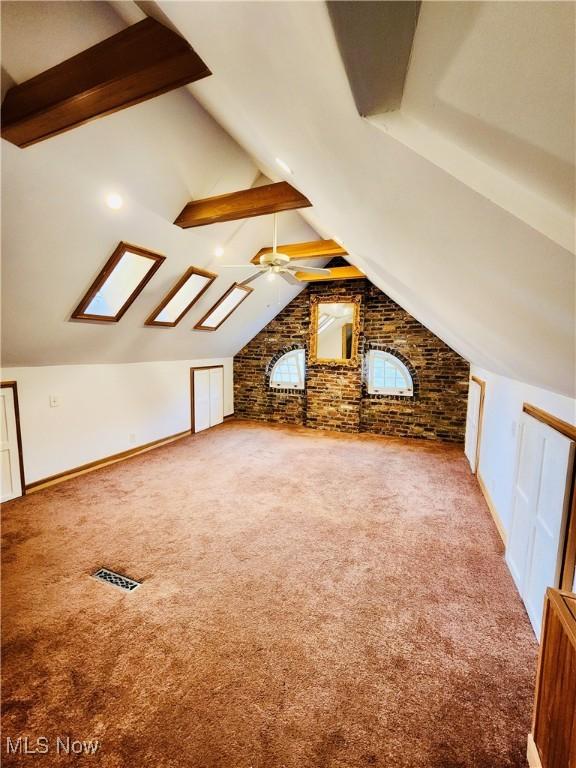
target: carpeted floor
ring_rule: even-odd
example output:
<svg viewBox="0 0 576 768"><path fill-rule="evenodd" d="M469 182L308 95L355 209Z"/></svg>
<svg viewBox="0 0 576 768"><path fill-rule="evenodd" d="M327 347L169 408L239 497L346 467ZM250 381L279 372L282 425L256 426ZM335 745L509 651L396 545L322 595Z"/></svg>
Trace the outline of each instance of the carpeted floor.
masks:
<svg viewBox="0 0 576 768"><path fill-rule="evenodd" d="M235 421L8 504L3 511L3 765L74 766L126 768L521 768L530 721L537 647L530 625L502 558L502 548L486 507L459 447L370 436L350 436ZM145 582L131 595L89 577L101 565ZM40 735L48 737L48 755L6 756L6 739L29 735L29 750ZM96 755L74 757L56 753L56 738L101 741Z"/></svg>

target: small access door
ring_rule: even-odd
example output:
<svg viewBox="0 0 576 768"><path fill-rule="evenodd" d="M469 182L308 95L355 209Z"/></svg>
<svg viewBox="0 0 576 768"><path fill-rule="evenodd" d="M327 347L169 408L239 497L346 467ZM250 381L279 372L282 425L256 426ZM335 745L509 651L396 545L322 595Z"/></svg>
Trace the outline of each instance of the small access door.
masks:
<svg viewBox="0 0 576 768"><path fill-rule="evenodd" d="M223 421L223 396L224 392L223 379L223 367L218 365L213 367L201 367L191 369L192 401L192 432L194 433L202 431Z"/></svg>
<svg viewBox="0 0 576 768"><path fill-rule="evenodd" d="M21 440L20 436L17 393L16 382L1 382L0 387L0 445L1 461L0 494L2 503L23 495L24 491L24 481Z"/></svg>
<svg viewBox="0 0 576 768"><path fill-rule="evenodd" d="M555 587L559 585L574 458L575 443L565 435L523 412L519 426L519 442L511 527L506 552L506 560L526 608L536 635L540 637L544 598L547 587Z"/></svg>
<svg viewBox="0 0 576 768"><path fill-rule="evenodd" d="M223 422L223 367L210 368L210 427Z"/></svg>
<svg viewBox="0 0 576 768"><path fill-rule="evenodd" d="M200 432L210 427L210 369L198 369L193 371L193 432Z"/></svg>

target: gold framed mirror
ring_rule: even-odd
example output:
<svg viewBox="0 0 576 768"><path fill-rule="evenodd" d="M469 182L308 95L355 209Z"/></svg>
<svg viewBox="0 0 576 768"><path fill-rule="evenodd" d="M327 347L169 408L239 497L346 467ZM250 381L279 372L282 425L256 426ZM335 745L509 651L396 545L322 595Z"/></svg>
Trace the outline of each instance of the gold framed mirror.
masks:
<svg viewBox="0 0 576 768"><path fill-rule="evenodd" d="M310 307L310 364L358 365L358 354L360 310L361 296L312 296Z"/></svg>

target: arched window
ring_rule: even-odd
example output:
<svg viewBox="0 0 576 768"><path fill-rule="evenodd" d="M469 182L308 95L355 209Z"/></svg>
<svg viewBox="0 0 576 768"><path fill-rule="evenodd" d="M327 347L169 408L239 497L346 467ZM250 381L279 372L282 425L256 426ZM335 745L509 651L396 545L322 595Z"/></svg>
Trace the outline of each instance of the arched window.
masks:
<svg viewBox="0 0 576 768"><path fill-rule="evenodd" d="M305 375L305 349L296 349L288 352L283 355L277 360L272 369L270 377L270 387L280 389L304 389Z"/></svg>
<svg viewBox="0 0 576 768"><path fill-rule="evenodd" d="M379 350L370 350L368 354L368 393L373 394L397 395L409 397L413 395L413 383L411 375L405 364L397 357L390 353Z"/></svg>

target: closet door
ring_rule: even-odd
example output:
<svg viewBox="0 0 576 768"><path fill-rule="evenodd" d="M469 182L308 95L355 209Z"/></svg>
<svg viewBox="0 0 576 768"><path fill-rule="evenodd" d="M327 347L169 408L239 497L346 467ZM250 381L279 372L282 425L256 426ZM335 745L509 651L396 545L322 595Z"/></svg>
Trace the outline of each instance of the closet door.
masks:
<svg viewBox="0 0 576 768"><path fill-rule="evenodd" d="M536 635L540 635L544 598L547 587L558 587L569 499L570 481L574 457L574 442L560 433L524 413L520 423L519 448L511 528L506 554L506 560L524 602Z"/></svg>
<svg viewBox="0 0 576 768"><path fill-rule="evenodd" d="M479 384L473 380L470 380L469 386L466 427L465 442L465 454L469 462L472 472L476 473L479 430L481 395L481 388Z"/></svg>
<svg viewBox="0 0 576 768"><path fill-rule="evenodd" d="M223 422L223 368L213 368L209 370L210 378L210 427Z"/></svg>
<svg viewBox="0 0 576 768"><path fill-rule="evenodd" d="M210 386L211 382L210 369L199 369L194 371L194 390L193 394L194 408L194 433L205 430L211 426L211 419L210 415L211 405Z"/></svg>

